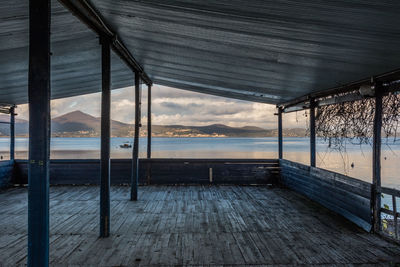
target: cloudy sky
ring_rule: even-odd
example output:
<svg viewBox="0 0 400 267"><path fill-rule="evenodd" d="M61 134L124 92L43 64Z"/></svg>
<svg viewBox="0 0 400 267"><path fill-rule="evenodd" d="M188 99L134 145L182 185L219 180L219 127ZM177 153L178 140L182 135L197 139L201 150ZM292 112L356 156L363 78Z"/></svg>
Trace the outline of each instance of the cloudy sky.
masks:
<svg viewBox="0 0 400 267"><path fill-rule="evenodd" d="M155 85L152 89L152 122L156 125L170 125L174 124L187 125L196 125L223 124L231 126L256 126L271 129L277 127L277 118L273 115L276 111L275 105L270 105L213 96L162 86ZM51 102L52 112L52 117L56 117L72 111L79 110L99 118L100 114L100 109L101 93L85 95L55 100ZM128 87L112 91L112 109L111 111L112 119L128 123L134 123L134 87ZM294 114L284 115L284 126L289 127L305 127L303 114ZM147 120L147 89L143 86L142 103L142 121L144 125ZM28 119L28 105L19 105L17 111L19 118Z"/></svg>

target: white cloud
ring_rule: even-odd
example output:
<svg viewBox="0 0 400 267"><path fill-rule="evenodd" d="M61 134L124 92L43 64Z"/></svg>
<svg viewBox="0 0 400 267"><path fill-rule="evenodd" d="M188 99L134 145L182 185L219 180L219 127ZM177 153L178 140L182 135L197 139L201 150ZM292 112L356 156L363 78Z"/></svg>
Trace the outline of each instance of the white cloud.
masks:
<svg viewBox="0 0 400 267"><path fill-rule="evenodd" d="M273 115L276 111L275 105L271 105L251 102L219 97L161 86L156 85L152 89L152 120L153 124L169 125L173 124L190 125L195 125L224 124L231 126L257 126L265 128L277 128L277 118ZM85 95L55 100L51 101L51 111L52 117L56 117L72 111L79 110L99 118L100 114L101 94L99 93ZM112 119L128 123L134 123L134 87L128 87L112 91L112 102L111 111ZM304 113L298 113L284 114L284 127L306 127ZM147 121L147 89L143 86L142 97L142 121L145 125ZM20 118L28 118L28 105L20 105L17 112Z"/></svg>

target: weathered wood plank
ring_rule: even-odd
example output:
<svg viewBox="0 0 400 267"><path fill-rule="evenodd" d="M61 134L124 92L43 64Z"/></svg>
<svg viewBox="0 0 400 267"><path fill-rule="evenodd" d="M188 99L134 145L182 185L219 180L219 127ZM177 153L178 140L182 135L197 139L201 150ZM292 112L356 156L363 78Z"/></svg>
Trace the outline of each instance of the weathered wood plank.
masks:
<svg viewBox="0 0 400 267"><path fill-rule="evenodd" d="M384 187L380 187L378 190L379 193L382 193L398 197L400 197L400 190L395 189L391 188Z"/></svg>
<svg viewBox="0 0 400 267"><path fill-rule="evenodd" d="M358 185L354 186L354 185L345 181L339 179L334 175L330 175L330 173L324 173L322 169L315 173L315 168L310 169L309 171L305 171L294 167L289 166L285 166L283 171L301 175L305 177L309 180L310 178L313 182L323 185L333 187L347 191L349 193L357 195L364 198L370 198L371 192L371 187L364 186L362 185Z"/></svg>
<svg viewBox="0 0 400 267"><path fill-rule="evenodd" d="M218 266L235 265L242 266L248 264L257 265L331 265L335 266L366 264L387 264L400 261L400 246L388 242L361 230L353 224L304 197L289 190L278 188L269 189L263 186L140 186L141 198L136 202L129 201L130 188L126 186L111 187L111 222L114 226L108 239L98 238L98 216L99 188L92 186L61 186L51 187L50 196L50 263L55 266L120 266L211 265ZM13 266L26 263L26 206L26 188L4 190L0 195L0 265Z"/></svg>
<svg viewBox="0 0 400 267"><path fill-rule="evenodd" d="M371 184L366 183L349 177L321 169L304 165L286 160L280 160L282 182L290 188L300 193L321 204L335 212L343 216L368 231L370 230L372 225L370 208L371 204Z"/></svg>
<svg viewBox="0 0 400 267"><path fill-rule="evenodd" d="M284 171L282 174L285 177L290 176L291 178L287 181L287 185L291 187L296 188L296 191L303 192L307 195L311 195L316 198L325 200L337 206L339 206L368 222L370 219L370 200L348 192L339 188L332 187L319 183L308 176L306 176L296 173Z"/></svg>
<svg viewBox="0 0 400 267"><path fill-rule="evenodd" d="M256 160L234 159L211 160L201 159L140 159L139 164L139 184L145 184L149 183L156 184L209 184L209 169L213 167L213 184L259 184L276 183L279 175L279 166L277 160ZM100 164L100 160L51 160L50 165L50 183L54 185L57 184L99 184ZM131 168L131 161L128 159L111 159L111 184L115 185L126 184L130 184ZM27 182L27 161L21 160L16 160L16 166L18 175L14 178L15 183L21 183L23 184ZM146 172L151 170L151 176Z"/></svg>
<svg viewBox="0 0 400 267"><path fill-rule="evenodd" d="M333 180L341 182L344 184L347 184L355 188L352 190L357 190L358 187L361 195L368 193L370 194L371 190L371 183L370 183L344 175L324 169L311 167L306 165L291 161L287 160L280 160L280 165L285 164L285 166L288 166L314 174L319 179L324 179L325 181L329 181ZM354 191L355 194L358 191ZM371 196L367 195L365 196Z"/></svg>
<svg viewBox="0 0 400 267"><path fill-rule="evenodd" d="M2 189L10 187L12 184L12 183L14 164L12 160L7 160L9 161L0 161L0 189Z"/></svg>

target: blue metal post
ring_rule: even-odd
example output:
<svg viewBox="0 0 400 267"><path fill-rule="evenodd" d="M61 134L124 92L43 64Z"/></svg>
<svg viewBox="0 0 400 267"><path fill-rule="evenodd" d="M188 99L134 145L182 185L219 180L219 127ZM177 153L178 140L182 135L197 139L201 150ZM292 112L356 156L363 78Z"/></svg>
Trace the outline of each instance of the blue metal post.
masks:
<svg viewBox="0 0 400 267"><path fill-rule="evenodd" d="M102 53L102 91L101 114L101 163L100 170L101 168L100 183L100 237L108 237L110 232L110 106L111 98L110 83L111 79L110 70L110 49L109 40L105 39L101 39Z"/></svg>
<svg viewBox="0 0 400 267"><path fill-rule="evenodd" d="M282 109L280 106L278 109L278 149L279 159L282 159L283 157L283 139L282 122Z"/></svg>
<svg viewBox="0 0 400 267"><path fill-rule="evenodd" d="M15 158L15 108L13 105L10 109L10 160L14 160Z"/></svg>
<svg viewBox="0 0 400 267"><path fill-rule="evenodd" d="M134 139L134 143L132 159L132 165L131 188L131 200L135 201L138 197L138 186L139 166L139 159L138 155L139 149L139 140L140 120L141 116L140 111L141 111L140 88L140 79L139 75L136 71L135 74L135 124Z"/></svg>
<svg viewBox="0 0 400 267"><path fill-rule="evenodd" d="M315 103L314 99L311 99L310 102L310 115L309 119L310 135L310 166L315 167L316 165L316 136L315 127L316 129L315 122Z"/></svg>
<svg viewBox="0 0 400 267"><path fill-rule="evenodd" d="M151 130L152 132L151 125L151 87L149 84L148 89L148 110L147 114L148 118L147 127L148 132L147 135L147 158L150 159L151 157Z"/></svg>
<svg viewBox="0 0 400 267"><path fill-rule="evenodd" d="M381 229L381 192L380 194L381 186L381 141L382 119L382 97L383 99L382 90L380 84L375 84L375 109L373 135L373 172L372 193L373 227L374 232L378 233Z"/></svg>
<svg viewBox="0 0 400 267"><path fill-rule="evenodd" d="M50 144L50 40L50 0L30 0L29 5L29 69L28 80L29 118L29 145L28 186L28 266L48 266L49 262L49 166Z"/></svg>

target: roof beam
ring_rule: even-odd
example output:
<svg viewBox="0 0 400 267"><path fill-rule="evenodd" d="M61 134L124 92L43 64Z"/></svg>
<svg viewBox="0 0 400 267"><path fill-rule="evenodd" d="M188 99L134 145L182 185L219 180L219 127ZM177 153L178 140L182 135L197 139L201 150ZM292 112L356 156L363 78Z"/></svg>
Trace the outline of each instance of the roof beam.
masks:
<svg viewBox="0 0 400 267"><path fill-rule="evenodd" d="M302 110L309 108L309 103L311 99L328 98L316 101L318 106L328 105L354 101L362 99L369 96L363 96L358 92L361 86L365 85L369 85L373 82L378 82L382 84L379 90L383 90L382 94L386 94L390 92L400 91L400 69L396 69L396 70L375 76L329 89L315 92L303 96L290 101L281 103L276 106L282 108L285 113ZM348 94L346 95L338 96L338 94Z"/></svg>
<svg viewBox="0 0 400 267"><path fill-rule="evenodd" d="M352 102L372 97L373 96L364 96L358 92L353 92L347 94L338 96L334 96L327 98L319 100L314 100L316 107L318 107L348 102ZM289 113L297 111L305 110L310 108L310 105L311 99L307 100L298 104L286 107L283 111L285 113Z"/></svg>
<svg viewBox="0 0 400 267"><path fill-rule="evenodd" d="M59 0L59 2L65 6L71 13L77 17L90 28L100 36L103 38L109 39L112 50L128 65L131 70L139 74L140 78L149 86L152 86L152 81L149 76L145 73L144 69L132 55L123 43L118 36L111 28L102 17L100 13L86 0Z"/></svg>
<svg viewBox="0 0 400 267"><path fill-rule="evenodd" d="M154 78L158 85L173 87L179 89L191 91L206 94L248 101L270 104L273 103L277 103L280 99L279 97L265 93L258 92L254 92L245 90L232 89L219 86L215 86L207 84L201 84L197 82L191 82L187 80L178 80L160 76L155 76Z"/></svg>
<svg viewBox="0 0 400 267"><path fill-rule="evenodd" d="M13 109L17 106L13 104L6 104L0 103L0 113L9 114L11 114L12 109Z"/></svg>

